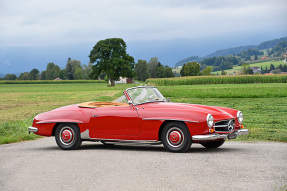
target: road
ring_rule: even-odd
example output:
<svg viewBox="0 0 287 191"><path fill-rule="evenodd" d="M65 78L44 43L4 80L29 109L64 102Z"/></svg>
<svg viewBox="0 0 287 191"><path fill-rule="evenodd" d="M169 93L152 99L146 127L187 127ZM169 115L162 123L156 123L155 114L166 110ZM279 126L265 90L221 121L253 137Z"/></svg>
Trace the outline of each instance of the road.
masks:
<svg viewBox="0 0 287 191"><path fill-rule="evenodd" d="M53 137L5 145L0 145L0 191L13 190L13 191L24 190L136 190L230 190L282 190L287 183L287 144L274 142L242 142L228 141L222 147L213 150L205 149L201 145L193 144L188 153L171 153L164 150L163 146L159 145L145 145L137 146L133 145L125 146L120 145L112 146L105 146L100 143L86 142L83 143L80 150L70 151L65 151L61 150L57 147Z"/></svg>

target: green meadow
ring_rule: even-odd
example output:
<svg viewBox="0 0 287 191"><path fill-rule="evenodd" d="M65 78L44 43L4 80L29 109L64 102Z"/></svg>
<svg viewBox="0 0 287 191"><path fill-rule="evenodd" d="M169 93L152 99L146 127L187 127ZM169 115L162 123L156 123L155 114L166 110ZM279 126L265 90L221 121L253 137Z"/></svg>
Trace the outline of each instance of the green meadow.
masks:
<svg viewBox="0 0 287 191"><path fill-rule="evenodd" d="M159 86L158 88L166 98L168 97L174 102L181 102L234 108L242 111L244 115L244 126L250 130L250 134L236 140L251 141L276 141L287 142L287 83L266 83L264 84L222 84L200 85ZM33 117L38 114L47 111L63 106L71 104L89 101L111 101L123 95L123 90L136 85L134 84L117 84L116 87L109 87L104 83L59 83L54 84L0 84L0 144L4 144L9 143L35 139L40 137L33 134L28 134L27 129L32 123Z"/></svg>

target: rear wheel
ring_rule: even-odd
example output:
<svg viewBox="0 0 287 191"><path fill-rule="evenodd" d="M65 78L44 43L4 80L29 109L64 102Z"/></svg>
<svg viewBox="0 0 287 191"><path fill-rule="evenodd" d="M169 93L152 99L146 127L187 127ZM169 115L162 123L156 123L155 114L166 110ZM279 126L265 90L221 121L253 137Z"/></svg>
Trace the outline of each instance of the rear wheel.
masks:
<svg viewBox="0 0 287 191"><path fill-rule="evenodd" d="M183 152L187 151L190 147L192 143L190 134L188 129L184 124L176 122L171 122L166 125L162 131L161 136L161 140L166 150L173 152Z"/></svg>
<svg viewBox="0 0 287 191"><path fill-rule="evenodd" d="M222 146L225 141L226 140L220 140L222 141L216 141L208 142L200 143L201 145L207 148L217 148L221 146L221 144Z"/></svg>
<svg viewBox="0 0 287 191"><path fill-rule="evenodd" d="M82 142L82 141L80 137L80 132L79 127L75 124L60 124L57 128L55 134L55 139L57 144L61 149L66 150L71 150L79 148Z"/></svg>

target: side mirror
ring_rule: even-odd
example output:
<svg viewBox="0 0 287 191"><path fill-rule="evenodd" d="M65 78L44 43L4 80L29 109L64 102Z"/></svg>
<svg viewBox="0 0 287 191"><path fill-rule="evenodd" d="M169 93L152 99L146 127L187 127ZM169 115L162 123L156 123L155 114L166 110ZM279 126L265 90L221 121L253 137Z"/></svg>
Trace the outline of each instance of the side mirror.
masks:
<svg viewBox="0 0 287 191"><path fill-rule="evenodd" d="M167 102L171 102L170 98L167 98Z"/></svg>
<svg viewBox="0 0 287 191"><path fill-rule="evenodd" d="M128 102L129 105L133 105L133 103L130 99Z"/></svg>

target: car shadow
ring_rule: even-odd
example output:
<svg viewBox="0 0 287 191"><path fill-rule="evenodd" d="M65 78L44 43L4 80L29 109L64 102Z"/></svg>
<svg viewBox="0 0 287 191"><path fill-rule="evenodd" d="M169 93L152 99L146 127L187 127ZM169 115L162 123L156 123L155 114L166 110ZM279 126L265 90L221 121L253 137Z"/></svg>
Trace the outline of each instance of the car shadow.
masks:
<svg viewBox="0 0 287 191"><path fill-rule="evenodd" d="M82 144L78 150L82 151L87 150L96 150L117 151L130 151L149 152L169 152L162 145L139 144L116 144L106 145L99 143L89 143L87 144ZM214 153L235 152L241 152L243 148L225 148L224 145L222 147L216 148L207 148L200 146L196 145L192 145L190 149L184 153ZM55 146L43 147L31 148L29 149L38 150L49 150L51 151L53 150L64 151L61 149L56 145Z"/></svg>
<svg viewBox="0 0 287 191"><path fill-rule="evenodd" d="M119 144L111 145L93 144L89 144L87 145L83 145L78 149L83 150L112 150L131 151L150 152L169 152L162 146L164 145L157 145L141 144L129 145ZM237 152L243 150L240 148L224 148L224 146L219 148L207 148L199 146L193 147L192 145L191 148L185 153L214 153L233 152Z"/></svg>

